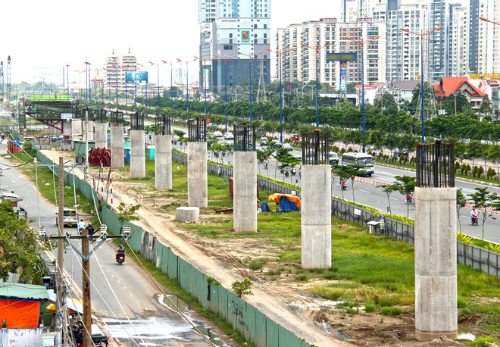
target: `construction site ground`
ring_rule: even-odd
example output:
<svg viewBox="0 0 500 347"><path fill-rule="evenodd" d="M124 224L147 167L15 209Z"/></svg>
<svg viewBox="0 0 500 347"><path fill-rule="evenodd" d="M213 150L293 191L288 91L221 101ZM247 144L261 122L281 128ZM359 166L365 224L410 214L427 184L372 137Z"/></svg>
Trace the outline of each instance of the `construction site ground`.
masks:
<svg viewBox="0 0 500 347"><path fill-rule="evenodd" d="M155 191L154 182L129 180L128 170L112 170L114 207L122 202L128 205L142 204L137 214L141 220L133 221L155 236L177 254L203 272L219 281L226 288L231 288L231 283L248 278L254 283L253 295L244 296L245 300L273 320L309 343L318 346L417 346L434 345L441 346L456 345L444 339L432 342L417 342L414 337L414 315L411 304L403 314L393 316L383 315L379 312L365 313L362 307L339 307L336 302L309 294L310 289L327 281L323 278L305 282L290 281L286 271L282 271L278 263L269 260L259 271L250 270L248 264L250 260L269 259L277 258L285 247L293 248L300 252L300 244L290 245L278 245L272 242L264 242L259 238L231 238L217 239L202 236L193 229L193 225L178 223L175 219L175 208L188 205L186 192L171 193ZM233 216L229 214L216 214L217 206L209 206L206 210L200 211L199 225L215 226L230 222ZM476 314L461 314L459 320L462 331L477 336L484 333L478 326L484 317ZM66 159L74 156L74 152L41 151L56 163L61 155ZM99 168L91 168L91 175L94 180L98 180ZM458 340L459 345L464 345L468 340ZM83 172L73 171L83 179ZM276 276L267 276L271 272ZM177 165L174 161L174 172Z"/></svg>

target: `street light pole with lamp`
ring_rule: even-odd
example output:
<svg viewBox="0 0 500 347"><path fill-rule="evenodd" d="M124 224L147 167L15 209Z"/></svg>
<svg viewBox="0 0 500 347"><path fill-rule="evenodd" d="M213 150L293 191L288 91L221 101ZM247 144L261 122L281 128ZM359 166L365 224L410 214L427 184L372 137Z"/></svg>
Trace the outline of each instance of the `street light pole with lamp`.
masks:
<svg viewBox="0 0 500 347"><path fill-rule="evenodd" d="M247 56L249 59L249 79L250 93L249 97L250 103L250 125L252 122L252 64L251 66L252 57L257 56L262 53L264 52L262 51L255 54L246 54L239 51L237 52L241 55Z"/></svg>
<svg viewBox="0 0 500 347"><path fill-rule="evenodd" d="M160 86L159 81L159 67L160 63L156 63L157 67L157 100L158 104L157 105L157 116L159 116L160 104L159 87ZM152 65L154 65L156 64L150 61L148 62ZM163 64L167 63L165 62L161 63Z"/></svg>
<svg viewBox="0 0 500 347"><path fill-rule="evenodd" d="M71 65L67 64L64 66L66 66L66 70L67 86L67 92L68 96L70 94L69 87L69 66Z"/></svg>
<svg viewBox="0 0 500 347"><path fill-rule="evenodd" d="M171 111L173 111L173 63L172 61L168 64L170 64L171 77L170 92L171 107ZM162 61L164 64L168 63L167 61L163 60Z"/></svg>
<svg viewBox="0 0 500 347"><path fill-rule="evenodd" d="M362 75L362 106L363 110L362 117L362 124L363 128L362 133L363 131L363 136L362 153L365 153L365 98L364 77L364 45L380 38L380 36L378 36L374 38L369 40L360 40L362 41L355 40L349 37L345 37L345 39L352 41L356 43L361 44L362 50L362 56L361 60L362 66L361 65Z"/></svg>
<svg viewBox="0 0 500 347"><path fill-rule="evenodd" d="M441 26L433 30L424 33L421 29L420 33L414 32L408 31L410 30L403 28L399 28L402 30L408 33L416 35L420 36L421 56L421 108L421 112L422 134L422 143L424 143L425 134L424 125L424 81L423 58L423 38L427 35L437 31L443 28L443 26Z"/></svg>
<svg viewBox="0 0 500 347"><path fill-rule="evenodd" d="M207 117L207 102L206 83L206 79L203 73L203 68L202 71L203 80L204 92L204 105L205 117ZM202 61L202 63L213 60L215 58L204 59L198 58L198 60Z"/></svg>
<svg viewBox="0 0 500 347"><path fill-rule="evenodd" d="M318 95L319 97L318 90L318 82L319 78L318 74L319 68L318 54L319 50L320 50L329 46L333 44L333 42L330 43L324 46L309 46L302 43L300 43L301 45L310 49L314 49L315 50L316 62L316 127L319 128L319 112Z"/></svg>
<svg viewBox="0 0 500 347"><path fill-rule="evenodd" d="M280 143L283 143L283 129L282 125L283 121L282 108L282 86L281 73L282 55L289 52L294 50L295 48L285 51L274 51L268 48L266 48L267 50L271 52L279 55L279 67L280 87Z"/></svg>
<svg viewBox="0 0 500 347"><path fill-rule="evenodd" d="M192 62L196 61L198 59L196 56L194 60L187 60L185 61L186 65L186 78L187 82L186 87L186 94L187 108L188 113L189 111L189 82L188 65L191 61ZM177 62L181 62L183 61L177 58Z"/></svg>
<svg viewBox="0 0 500 347"><path fill-rule="evenodd" d="M214 55L214 58L223 59L224 61L224 70L225 90L225 133L229 132L228 131L227 122L227 70L226 68L227 64L227 60L235 57L238 55L233 55L229 57L225 57L223 58L216 55Z"/></svg>
<svg viewBox="0 0 500 347"><path fill-rule="evenodd" d="M87 81L87 72L89 71L89 67L90 63L87 61L84 62L85 66L85 101L87 101L87 88L88 86Z"/></svg>

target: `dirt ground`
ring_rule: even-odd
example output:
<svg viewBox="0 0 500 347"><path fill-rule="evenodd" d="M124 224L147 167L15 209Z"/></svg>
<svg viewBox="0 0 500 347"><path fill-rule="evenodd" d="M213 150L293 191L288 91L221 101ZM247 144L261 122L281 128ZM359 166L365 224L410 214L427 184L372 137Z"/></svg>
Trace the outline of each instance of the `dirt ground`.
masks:
<svg viewBox="0 0 500 347"><path fill-rule="evenodd" d="M128 204L141 204L142 208L137 212L140 219L136 223L155 236L177 254L203 272L219 281L226 288L230 288L233 281L249 278L254 284L251 295L243 298L276 322L311 344L324 347L341 346L420 346L434 345L439 346L465 345L466 340L451 341L441 340L432 343L416 341L414 337L414 314L408 313L397 316L388 316L365 312L360 308L359 313L352 314L336 307L337 303L306 294L307 288L320 284L322 280L299 283L286 280L286 272L272 277L264 275L266 271L273 270L272 265L264 266L263 272L250 271L244 264L246 258L274 258L280 251L279 247L261 242L257 239L246 239L216 240L200 237L190 230L183 229L181 224L175 222L175 209L178 204L185 205L186 201L172 197L166 192L162 194L147 185L126 181L127 177L119 177L113 175L113 194L115 208L121 202ZM232 217L228 215L213 215L214 208L209 208L200 217L199 223L207 225L216 222L210 221L215 217ZM461 326L478 323L482 318L474 315L465 315L460 317ZM56 162L60 155L66 156L65 152L42 151ZM478 335L481 331L468 331Z"/></svg>

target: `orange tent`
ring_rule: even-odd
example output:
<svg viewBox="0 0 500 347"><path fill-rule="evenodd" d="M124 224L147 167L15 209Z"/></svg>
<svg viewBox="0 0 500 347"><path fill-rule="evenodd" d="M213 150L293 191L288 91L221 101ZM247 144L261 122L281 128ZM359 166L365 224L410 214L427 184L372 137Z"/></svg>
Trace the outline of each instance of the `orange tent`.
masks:
<svg viewBox="0 0 500 347"><path fill-rule="evenodd" d="M7 324L7 328L37 328L39 323L40 309L41 301L17 299L0 299L0 321L6 320Z"/></svg>
<svg viewBox="0 0 500 347"><path fill-rule="evenodd" d="M280 199L281 197L285 197L290 201L295 203L297 209L300 210L301 202L300 198L296 196L287 194L282 194L276 193L269 196L268 199L270 201L276 202L278 204L280 203Z"/></svg>

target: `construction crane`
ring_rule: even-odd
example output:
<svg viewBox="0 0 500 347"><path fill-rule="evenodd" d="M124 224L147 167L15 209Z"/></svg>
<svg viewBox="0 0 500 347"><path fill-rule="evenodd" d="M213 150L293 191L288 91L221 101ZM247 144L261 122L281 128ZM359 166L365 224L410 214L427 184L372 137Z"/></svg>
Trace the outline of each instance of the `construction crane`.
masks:
<svg viewBox="0 0 500 347"><path fill-rule="evenodd" d="M7 66L6 87L6 107L5 107L7 110L11 111L10 101L11 89L11 58L9 54L7 62Z"/></svg>
<svg viewBox="0 0 500 347"><path fill-rule="evenodd" d="M0 110L3 110L4 102L4 75L3 66L3 62L4 61L0 62Z"/></svg>

